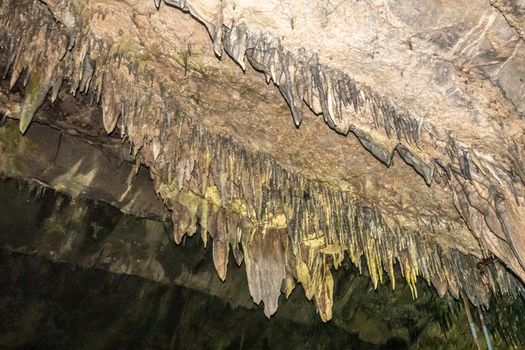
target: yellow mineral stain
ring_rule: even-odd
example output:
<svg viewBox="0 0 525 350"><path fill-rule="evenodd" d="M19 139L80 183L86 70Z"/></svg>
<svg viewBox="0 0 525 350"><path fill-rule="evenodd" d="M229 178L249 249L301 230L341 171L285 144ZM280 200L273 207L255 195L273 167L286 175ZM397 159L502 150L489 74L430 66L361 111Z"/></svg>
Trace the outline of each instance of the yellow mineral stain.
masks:
<svg viewBox="0 0 525 350"><path fill-rule="evenodd" d="M209 201L212 204L216 206L221 206L221 202L222 203L220 194L219 189L215 186L208 186L206 189L205 195L205 199Z"/></svg>

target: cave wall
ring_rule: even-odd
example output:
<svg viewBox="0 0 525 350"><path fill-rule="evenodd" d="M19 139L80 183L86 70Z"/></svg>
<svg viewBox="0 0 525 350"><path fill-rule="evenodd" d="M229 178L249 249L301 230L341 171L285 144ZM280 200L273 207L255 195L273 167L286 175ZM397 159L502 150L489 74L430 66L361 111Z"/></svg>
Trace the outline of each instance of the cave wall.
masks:
<svg viewBox="0 0 525 350"><path fill-rule="evenodd" d="M0 5L0 61L5 72L0 98L2 118L16 119L23 135L14 136L10 122L5 130L3 173L36 179L52 187L59 187L59 173L44 174L38 169L14 169L13 158L26 163L32 148L14 147L31 143L32 121L50 125L68 134L79 134L100 146L90 154L112 154L125 163L123 173L113 178L116 184L102 199L138 214L172 215L174 241L181 243L185 236L200 235L204 245L212 245L212 260L221 281L232 269L231 252L237 265L245 264L249 289L255 303L263 302L266 315L275 314L281 293L289 296L298 282L325 322L333 317L334 273L348 256L361 272L367 271L375 289L387 280L395 287L396 271L404 277L414 298L418 293L417 279L431 283L440 295L467 296L474 305L488 305L493 294L523 294L523 236L520 231L523 206L521 92L522 33L519 24L521 3L509 12L503 3L466 3L469 15L456 27L458 1L441 7L432 2L412 16L413 7L379 6L375 3L351 2L330 11L322 7L310 12L286 0L278 17L256 15L272 13L277 2L239 4L193 1L165 1L171 5L133 1L2 1ZM62 190L81 194L113 174L103 170L116 168L99 158L80 163L70 159L61 171L83 167L78 174L100 174L101 179L84 178L79 185L68 181ZM133 192L128 192L132 169L143 171L148 168L157 197L134 206ZM493 255L497 257L484 275L479 273L478 262ZM332 43L351 31L357 41L338 46ZM129 152L120 152L114 141L125 143ZM435 13L443 23L427 23ZM471 46L472 37L479 34L478 46ZM90 195L101 197L103 186ZM365 31L374 23L375 35Z"/></svg>

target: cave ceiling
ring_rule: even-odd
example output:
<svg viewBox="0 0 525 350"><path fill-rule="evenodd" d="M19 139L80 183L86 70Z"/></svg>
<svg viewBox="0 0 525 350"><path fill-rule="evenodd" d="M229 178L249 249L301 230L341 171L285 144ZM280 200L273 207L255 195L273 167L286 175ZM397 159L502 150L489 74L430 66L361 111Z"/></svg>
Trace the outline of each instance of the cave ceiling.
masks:
<svg viewBox="0 0 525 350"><path fill-rule="evenodd" d="M245 265L250 293L255 303L263 302L266 316L276 313L280 294L288 296L299 282L324 322L332 318L334 275L346 256L364 273L369 275L375 287L383 283L395 288L395 273L402 275L416 298L418 281L428 281L440 295L467 296L474 305L488 305L492 294L522 294L525 277L525 169L524 165L525 67L525 4L522 0L460 1L276 1L192 0L138 1L0 0L0 66L1 70L0 111L2 118L18 120L17 128L8 120L0 131L0 170L3 176L35 181L65 193L104 201L129 214L173 222L173 238L178 244L187 236L198 235L211 250L216 273L224 281L232 264Z"/></svg>

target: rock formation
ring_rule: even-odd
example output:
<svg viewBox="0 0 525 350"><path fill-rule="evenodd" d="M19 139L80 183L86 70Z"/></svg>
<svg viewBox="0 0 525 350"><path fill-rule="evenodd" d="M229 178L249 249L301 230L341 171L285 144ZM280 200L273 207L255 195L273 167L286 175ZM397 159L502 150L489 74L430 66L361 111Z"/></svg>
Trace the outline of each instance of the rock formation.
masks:
<svg viewBox="0 0 525 350"><path fill-rule="evenodd" d="M389 1L202 0L108 1L86 0L1 0L0 5L0 67L3 71L0 114L19 121L19 134L7 127L0 131L0 169L5 176L36 180L62 192L103 200L131 214L173 221L173 238L178 244L187 236L199 235L205 247L211 245L213 262L219 278L224 281L233 263L245 265L250 293L255 303L263 302L266 316L275 314L281 293L288 297L298 282L324 322L332 318L334 271L340 268L346 255L359 270L369 275L375 288L388 280L395 289L396 271L404 277L414 297L418 296L418 281L427 281L442 296L467 297L472 304L488 307L493 296L523 295L525 275L525 122L525 4L522 0L458 1ZM55 161L46 148L45 135L36 136L39 123L61 130L49 144L56 148ZM84 151L63 145L70 135L80 135L98 150ZM147 192L148 170L157 198ZM126 163L123 173L109 171L119 162ZM62 171L55 166L56 154L63 156ZM114 156L105 161L96 152ZM114 185L99 184L109 178Z"/></svg>

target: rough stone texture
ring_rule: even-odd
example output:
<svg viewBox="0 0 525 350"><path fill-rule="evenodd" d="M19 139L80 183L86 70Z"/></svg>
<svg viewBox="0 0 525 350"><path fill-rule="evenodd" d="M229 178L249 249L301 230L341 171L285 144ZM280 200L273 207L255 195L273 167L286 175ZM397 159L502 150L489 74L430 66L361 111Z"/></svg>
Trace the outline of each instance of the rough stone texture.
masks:
<svg viewBox="0 0 525 350"><path fill-rule="evenodd" d="M161 219L168 217L167 209L155 195L149 172L143 168L137 168L120 157L125 152L120 141L110 142L105 139L102 146L93 139L87 140L78 136L73 136L65 132L37 123L24 135L20 134L14 121L6 121L4 127L0 129L0 174L5 177L23 179L37 182L61 192L77 197L89 198L106 202L118 208L123 212L142 217Z"/></svg>
<svg viewBox="0 0 525 350"><path fill-rule="evenodd" d="M132 1L3 0L0 4L0 62L8 82L3 82L0 112L19 121L20 131L30 133L33 118L100 136L101 122L107 134L120 135L131 146L130 159L149 168L157 194L172 212L175 242L199 232L205 245L213 238L213 260L220 278L225 280L230 250L238 264L247 261L251 293L256 302L264 301L267 316L273 313L280 290L288 296L298 280L325 322L332 316L333 286L332 270L339 268L346 253L360 270L365 266L375 287L384 280L385 271L394 288L396 265L408 283L416 297L418 275L434 285L440 295L467 296L475 304L488 305L491 293L523 294L523 287L506 268L525 280L524 192L523 139L525 44L523 40L523 2L502 1L430 1L423 4L411 1L313 1L305 4L297 1ZM83 111L77 119L67 112L68 93L76 96ZM497 261L482 275L476 264L494 254ZM271 289L260 282L278 270L282 285L272 277ZM226 57L216 59L225 51L242 69Z"/></svg>

